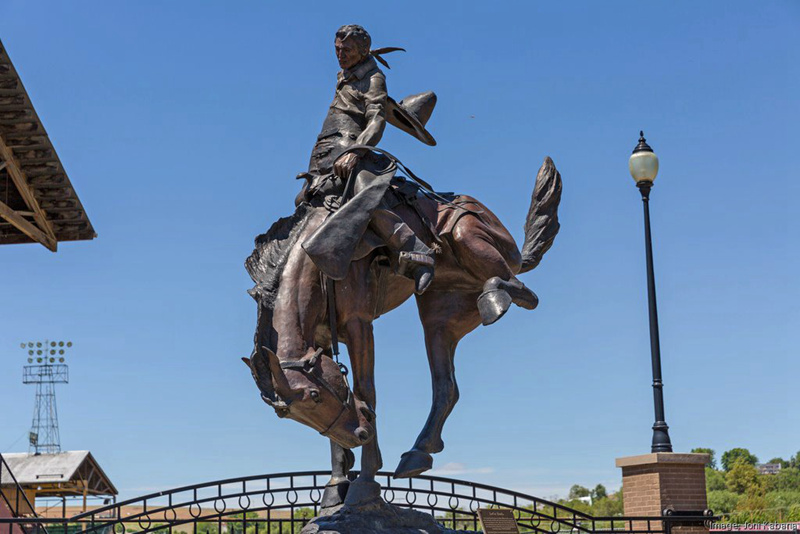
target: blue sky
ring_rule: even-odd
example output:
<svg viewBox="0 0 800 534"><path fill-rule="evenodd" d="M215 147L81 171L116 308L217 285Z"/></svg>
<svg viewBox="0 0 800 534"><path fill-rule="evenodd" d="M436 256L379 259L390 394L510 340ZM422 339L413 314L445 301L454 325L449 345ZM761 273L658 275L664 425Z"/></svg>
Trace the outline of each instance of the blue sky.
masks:
<svg viewBox="0 0 800 534"><path fill-rule="evenodd" d="M747 447L763 460L800 450L798 284L797 162L800 82L800 4L793 2L408 2L401 4L366 2L36 2L5 0L0 5L0 35L100 236L94 242L64 243L55 255L35 245L0 246L0 291L4 305L0 346L0 452L25 450L35 391L20 381L25 356L18 342L43 338L72 340L71 383L58 391L63 448L91 449L124 495L229 476L328 467L327 443L310 429L277 418L263 403L239 358L250 351L256 313L243 263L253 239L275 219L290 213L298 185L293 176L303 169L333 93L337 68L331 43L340 24L360 23L372 33L374 46L404 46L408 52L392 54L386 82L395 99L428 89L440 99L428 127L440 144L429 148L396 129L387 131L382 144L440 190L466 192L486 202L519 240L535 173L547 154L563 173L562 230L540 267L522 278L542 299L536 312L514 309L498 324L475 331L462 342L455 362L462 397L445 429L446 450L435 458L439 472L546 496L565 493L571 484L619 486L615 457L649 452L652 406L641 204L626 164L641 128L660 158L661 170L651 197L667 414L675 449ZM414 301L376 322L378 411L385 468L391 470L422 428L430 405L430 382Z"/></svg>

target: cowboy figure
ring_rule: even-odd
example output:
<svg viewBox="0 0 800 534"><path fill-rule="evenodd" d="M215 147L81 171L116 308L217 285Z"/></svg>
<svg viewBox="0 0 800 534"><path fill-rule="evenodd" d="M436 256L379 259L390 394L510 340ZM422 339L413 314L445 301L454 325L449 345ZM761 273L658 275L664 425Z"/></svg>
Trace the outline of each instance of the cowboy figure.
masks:
<svg viewBox="0 0 800 534"><path fill-rule="evenodd" d="M340 27L335 36L335 51L340 66L334 98L311 154L308 171L297 176L307 181L296 202L323 203L334 211L313 236L302 246L320 269L332 279L344 279L356 246L367 229L371 230L392 253L400 274L414 280L416 293L421 294L431 284L434 263L433 252L391 208L391 203L385 198L395 171L382 173L380 163L386 168L386 158L365 150L347 151L356 146L375 147L381 139L387 120L428 144L436 144L424 127L435 103L435 94L428 92L408 98L398 104L388 97L384 72L377 65L378 61L388 66L379 54L403 49L391 48L371 50L371 38L362 26L348 25ZM353 198L342 201L346 189L354 193ZM347 185L352 176L353 186Z"/></svg>

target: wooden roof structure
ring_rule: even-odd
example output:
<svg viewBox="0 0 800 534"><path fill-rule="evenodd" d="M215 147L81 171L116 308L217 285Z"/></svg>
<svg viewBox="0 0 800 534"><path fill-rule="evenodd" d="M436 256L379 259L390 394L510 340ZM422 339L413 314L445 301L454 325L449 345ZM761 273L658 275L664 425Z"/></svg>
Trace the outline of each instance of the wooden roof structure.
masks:
<svg viewBox="0 0 800 534"><path fill-rule="evenodd" d="M116 496L118 491L89 451L68 451L60 453L50 454L7 453L3 455L18 484L25 490L35 492L33 497L62 496ZM4 476L3 481L10 480L10 476Z"/></svg>
<svg viewBox="0 0 800 534"><path fill-rule="evenodd" d="M0 40L0 244L25 243L38 242L55 253L59 241L92 240L96 234L22 83L3 45Z"/></svg>

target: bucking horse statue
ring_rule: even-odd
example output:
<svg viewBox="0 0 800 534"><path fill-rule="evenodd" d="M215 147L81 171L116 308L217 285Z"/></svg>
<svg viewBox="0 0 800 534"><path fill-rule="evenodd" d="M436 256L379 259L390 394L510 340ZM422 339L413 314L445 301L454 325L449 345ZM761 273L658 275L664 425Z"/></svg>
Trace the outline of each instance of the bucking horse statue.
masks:
<svg viewBox="0 0 800 534"><path fill-rule="evenodd" d="M312 428L330 439L332 475L322 496L322 508L363 503L378 496L381 488L374 478L382 465L377 434L373 321L415 295L424 334L433 390L431 411L412 448L403 454L394 474L396 478L412 477L432 468L432 454L443 451L442 429L459 396L454 370L455 350L461 339L480 325L489 325L501 318L513 304L532 311L539 300L516 276L536 268L559 231L557 211L561 195L561 177L551 159L546 157L537 176L525 224L522 251L494 213L476 199L462 194L438 193L394 157L363 140L371 125L360 122L361 133L347 133L348 123L336 106L351 105L335 100L311 158L314 172L300 175L308 181L298 200L295 213L274 223L267 233L256 237L255 249L244 264L255 285L249 292L259 307L253 349L249 358L244 358L264 400L279 417L292 419ZM367 43L364 48L363 28L348 25L337 32L336 47L342 70L337 91L356 102L363 79L380 80ZM386 120L435 145L418 113L407 113L419 97L398 104L389 98ZM355 460L351 449L363 447L359 477L350 482L348 476ZM337 360L339 341L346 345L352 373ZM384 236L374 218L380 211L393 222ZM415 245L391 244L402 229ZM344 161L350 163L341 181L331 169ZM379 112L370 118L375 122L383 116ZM372 81L363 87L372 92Z"/></svg>

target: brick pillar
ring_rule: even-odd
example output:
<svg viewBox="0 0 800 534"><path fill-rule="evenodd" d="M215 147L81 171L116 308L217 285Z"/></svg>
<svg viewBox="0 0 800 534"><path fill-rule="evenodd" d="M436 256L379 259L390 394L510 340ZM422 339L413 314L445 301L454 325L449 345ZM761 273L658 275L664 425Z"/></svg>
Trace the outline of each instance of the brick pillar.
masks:
<svg viewBox="0 0 800 534"><path fill-rule="evenodd" d="M624 516L661 516L666 507L677 511L691 511L700 513L707 508L707 500L704 468L709 459L709 455L692 453L653 453L644 455L618 458L615 466L622 468ZM708 529L704 527L675 527L672 531L676 534L694 534L707 533ZM646 522L635 527L646 528ZM653 522L653 529L661 526Z"/></svg>

